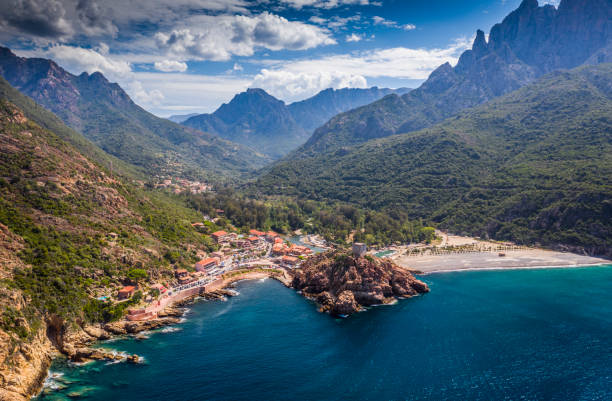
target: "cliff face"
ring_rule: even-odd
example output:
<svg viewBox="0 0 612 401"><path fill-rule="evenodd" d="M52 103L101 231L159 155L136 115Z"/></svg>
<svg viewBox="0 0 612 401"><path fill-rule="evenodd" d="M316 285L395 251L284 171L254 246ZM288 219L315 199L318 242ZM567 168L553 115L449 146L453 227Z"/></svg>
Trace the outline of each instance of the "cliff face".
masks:
<svg viewBox="0 0 612 401"><path fill-rule="evenodd" d="M488 42L483 31L478 30L472 48L463 53L455 67L445 64L436 69L420 87L394 99L385 98L363 107L338 115L314 132L312 136L296 153L298 157L306 157L361 143L376 138L414 131L430 126L467 108L473 107L523 87L545 74L558 69L570 69L585 64L598 64L612 61L612 3L608 0L562 0L558 8L549 5L539 6L537 0L524 0L519 7L491 29Z"/></svg>
<svg viewBox="0 0 612 401"><path fill-rule="evenodd" d="M398 298L409 297L428 292L429 288L425 283L415 278L412 274L389 261L375 258L356 258L342 252L330 252L313 257L305 262L301 268L291 272L293 278L290 286L300 291L304 296L316 300L323 310L335 315L348 315L359 311L366 306L388 303Z"/></svg>

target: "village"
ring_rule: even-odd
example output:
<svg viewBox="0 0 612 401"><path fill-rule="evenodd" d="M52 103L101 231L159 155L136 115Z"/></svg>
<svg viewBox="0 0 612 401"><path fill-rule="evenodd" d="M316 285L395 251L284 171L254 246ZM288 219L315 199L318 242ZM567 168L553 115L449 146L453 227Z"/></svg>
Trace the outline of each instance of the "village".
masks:
<svg viewBox="0 0 612 401"><path fill-rule="evenodd" d="M161 311L173 304L198 295L221 290L227 283L228 275L232 277L231 281L257 273L275 273L296 268L307 258L315 252L308 246L290 242L274 231L265 232L252 229L247 233L228 232L221 230L212 233L211 237L218 246L218 250L207 254L190 269L175 267L173 280L169 282L152 284L140 287L136 284L127 285L117 290L116 296L103 295L97 299L104 302L129 303L132 307L127 310L127 319L131 321L141 321L155 319ZM196 229L202 227L203 223L196 222L191 225Z"/></svg>

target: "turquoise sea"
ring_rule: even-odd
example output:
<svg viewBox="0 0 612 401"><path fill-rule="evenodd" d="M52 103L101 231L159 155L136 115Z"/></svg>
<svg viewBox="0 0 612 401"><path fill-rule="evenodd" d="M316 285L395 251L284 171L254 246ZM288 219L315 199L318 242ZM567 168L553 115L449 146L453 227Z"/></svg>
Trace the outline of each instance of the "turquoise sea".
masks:
<svg viewBox="0 0 612 401"><path fill-rule="evenodd" d="M147 360L143 365L93 363L77 367L57 359L51 368L55 378L47 381L48 387L38 400L76 399L101 400L406 400L420 399L437 400L612 400L612 266L589 268L495 271L473 271L423 276L431 288L431 293L389 306L376 307L346 319L337 319L317 312L315 306L295 292L272 280L243 282L238 285L240 295L225 302L201 302L194 304L177 330L152 333L144 342L128 338L105 343L104 347L141 355Z"/></svg>

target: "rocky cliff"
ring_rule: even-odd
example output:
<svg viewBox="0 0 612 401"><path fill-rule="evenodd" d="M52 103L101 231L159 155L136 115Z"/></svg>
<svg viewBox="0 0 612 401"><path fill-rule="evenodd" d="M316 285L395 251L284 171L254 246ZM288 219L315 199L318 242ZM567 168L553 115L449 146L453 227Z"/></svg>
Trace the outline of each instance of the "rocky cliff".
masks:
<svg viewBox="0 0 612 401"><path fill-rule="evenodd" d="M305 262L301 268L291 272L292 277L291 286L307 297L316 301L320 306L322 311L327 311L335 315L348 315L359 311L368 306L389 303L398 298L412 297L429 291L428 285L417 279L408 271L399 267L390 261L371 257L362 257L356 258L342 251L332 251L314 257Z"/></svg>
<svg viewBox="0 0 612 401"><path fill-rule="evenodd" d="M585 64L596 64L612 62L612 3L608 0L562 0L558 8L548 5L539 6L537 0L524 0L519 7L491 29L488 42L483 31L478 30L472 48L463 53L455 67L447 63L436 69L420 87L402 96L389 96L366 106L338 115L314 132L313 136L295 153L299 157L306 157L387 136L414 131L430 126L463 110L478 105L522 87L545 74L558 69L570 69Z"/></svg>

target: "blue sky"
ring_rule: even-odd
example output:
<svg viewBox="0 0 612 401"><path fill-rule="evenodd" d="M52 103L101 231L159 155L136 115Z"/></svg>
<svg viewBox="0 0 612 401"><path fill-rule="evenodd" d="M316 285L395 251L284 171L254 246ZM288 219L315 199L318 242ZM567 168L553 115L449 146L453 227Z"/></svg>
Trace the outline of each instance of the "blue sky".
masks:
<svg viewBox="0 0 612 401"><path fill-rule="evenodd" d="M487 31L520 4L520 0L435 0L423 1L375 0L8 0L0 3L0 42L23 56L39 56L52 58L72 73L101 71L111 80L119 83L139 105L160 116L196 112L210 112L248 87L260 87L288 103L308 97L327 87L417 87L437 65L448 61L454 64L462 51L469 47L477 29Z"/></svg>

